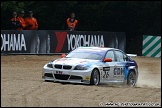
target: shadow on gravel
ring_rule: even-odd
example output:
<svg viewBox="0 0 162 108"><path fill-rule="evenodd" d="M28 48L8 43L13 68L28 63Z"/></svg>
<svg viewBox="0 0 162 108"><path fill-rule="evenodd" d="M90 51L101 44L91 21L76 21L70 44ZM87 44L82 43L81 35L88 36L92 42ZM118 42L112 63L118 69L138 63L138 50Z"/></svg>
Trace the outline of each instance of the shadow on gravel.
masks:
<svg viewBox="0 0 162 108"><path fill-rule="evenodd" d="M64 85L74 85L75 86L76 85L89 86L104 87L109 87L120 88L124 87L125 88L133 87L131 88L141 88L143 87L134 86L130 86L126 84L121 83L117 84L119 83L112 83L108 84L104 83L100 83L99 85L93 85L87 84L77 83L63 82L55 81L57 82L50 81L44 81L47 82L51 83L49 82L54 83L58 83Z"/></svg>

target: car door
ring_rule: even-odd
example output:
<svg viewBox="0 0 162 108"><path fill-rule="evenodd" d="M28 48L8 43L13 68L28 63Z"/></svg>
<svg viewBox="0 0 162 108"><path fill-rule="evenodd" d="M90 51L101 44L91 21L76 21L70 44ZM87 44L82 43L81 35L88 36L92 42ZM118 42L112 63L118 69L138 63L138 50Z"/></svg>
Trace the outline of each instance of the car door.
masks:
<svg viewBox="0 0 162 108"><path fill-rule="evenodd" d="M113 71L114 75L113 76L115 80L119 81L123 81L124 79L124 75L125 71L124 73L124 67L126 63L126 60L124 55L123 52L122 52L119 50L115 50L114 53L115 51L116 63L116 64L114 68L114 73Z"/></svg>
<svg viewBox="0 0 162 108"><path fill-rule="evenodd" d="M114 61L115 61L115 57L114 52L113 50L109 50L106 54L105 58L111 58L112 60L112 62L105 62L103 67L103 71L101 73L101 80L104 82L113 81L113 77L114 73L113 75L114 68L116 64Z"/></svg>

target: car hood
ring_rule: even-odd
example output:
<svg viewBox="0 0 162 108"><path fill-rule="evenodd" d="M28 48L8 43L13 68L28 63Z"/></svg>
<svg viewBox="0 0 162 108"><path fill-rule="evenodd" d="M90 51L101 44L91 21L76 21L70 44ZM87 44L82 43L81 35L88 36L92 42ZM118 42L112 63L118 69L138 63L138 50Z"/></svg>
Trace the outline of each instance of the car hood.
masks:
<svg viewBox="0 0 162 108"><path fill-rule="evenodd" d="M95 63L100 61L101 60L96 60L86 59L72 58L61 58L59 59L55 59L57 60L53 61L53 64L57 64L70 65L74 65L72 66L76 65L80 65L78 64L83 65Z"/></svg>

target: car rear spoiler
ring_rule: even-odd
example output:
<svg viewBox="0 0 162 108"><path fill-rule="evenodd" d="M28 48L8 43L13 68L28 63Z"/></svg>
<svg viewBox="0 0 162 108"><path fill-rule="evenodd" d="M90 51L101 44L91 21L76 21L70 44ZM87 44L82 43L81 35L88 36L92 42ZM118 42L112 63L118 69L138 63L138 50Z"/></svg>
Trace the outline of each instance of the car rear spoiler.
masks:
<svg viewBox="0 0 162 108"><path fill-rule="evenodd" d="M134 57L138 56L136 55L138 54L127 54L127 56Z"/></svg>

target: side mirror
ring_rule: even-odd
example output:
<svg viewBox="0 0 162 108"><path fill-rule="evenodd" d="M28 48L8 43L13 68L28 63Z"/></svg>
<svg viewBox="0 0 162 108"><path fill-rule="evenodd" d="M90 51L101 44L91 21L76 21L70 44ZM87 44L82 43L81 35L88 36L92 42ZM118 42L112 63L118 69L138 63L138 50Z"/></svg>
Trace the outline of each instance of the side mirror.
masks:
<svg viewBox="0 0 162 108"><path fill-rule="evenodd" d="M112 59L110 58L106 58L105 57L104 62L112 62Z"/></svg>
<svg viewBox="0 0 162 108"><path fill-rule="evenodd" d="M62 53L61 58L63 58L67 55L65 54L63 54Z"/></svg>

